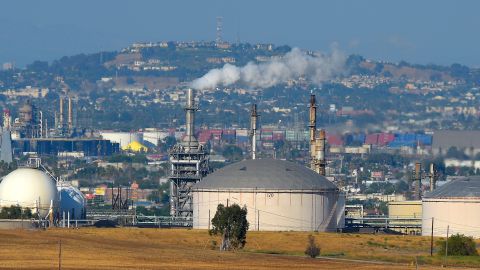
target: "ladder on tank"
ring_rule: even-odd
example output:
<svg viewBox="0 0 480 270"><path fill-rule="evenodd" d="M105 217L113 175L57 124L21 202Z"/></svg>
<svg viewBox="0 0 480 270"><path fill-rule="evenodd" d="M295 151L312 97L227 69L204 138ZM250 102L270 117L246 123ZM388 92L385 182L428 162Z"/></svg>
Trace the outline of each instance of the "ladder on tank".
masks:
<svg viewBox="0 0 480 270"><path fill-rule="evenodd" d="M41 170L46 173L49 177L57 182L57 183L62 181L61 177L57 177L41 163L41 158L37 157L30 157L27 162L27 167L36 168L40 169Z"/></svg>

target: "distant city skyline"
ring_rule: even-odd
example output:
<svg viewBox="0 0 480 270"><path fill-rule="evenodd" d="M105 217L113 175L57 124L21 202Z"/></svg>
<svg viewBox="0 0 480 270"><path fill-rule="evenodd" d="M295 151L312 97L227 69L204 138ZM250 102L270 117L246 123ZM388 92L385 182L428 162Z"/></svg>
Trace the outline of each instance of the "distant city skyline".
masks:
<svg viewBox="0 0 480 270"><path fill-rule="evenodd" d="M395 62L403 60L414 63L447 65L458 63L480 68L480 37L477 33L480 25L480 18L477 14L480 7L479 1L384 1L380 0L364 1L258 1L247 0L237 1L182 1L168 2L148 0L140 1L87 0L74 2L57 0L35 1L4 1L0 5L0 63L12 62L21 67L36 60L49 61L74 54L119 50L137 41L190 40L215 40L216 16L223 16L223 39L231 42L270 43L315 50L329 51L333 43L347 54L359 54L367 58Z"/></svg>

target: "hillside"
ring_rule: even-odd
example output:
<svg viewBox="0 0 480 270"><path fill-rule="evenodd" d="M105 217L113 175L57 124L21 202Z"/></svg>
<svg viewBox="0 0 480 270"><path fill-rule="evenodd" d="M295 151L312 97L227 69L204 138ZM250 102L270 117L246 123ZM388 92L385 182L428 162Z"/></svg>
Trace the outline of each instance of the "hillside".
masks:
<svg viewBox="0 0 480 270"><path fill-rule="evenodd" d="M281 56L290 50L290 46L275 46L271 44L228 44L224 47L216 47L213 43L205 42L170 42L166 43L136 43L118 52L103 52L66 56L52 62L38 61L33 62L24 69L16 69L0 71L0 89L15 89L28 86L67 89L75 91L89 91L106 87L127 87L123 84L95 84L103 78L120 78L124 80L129 79L131 86L143 88L143 82L147 81L146 86L156 87L156 83L149 81L156 77L165 77L176 82L189 81L201 76L211 69L220 67L227 63L242 66L251 61L256 62L264 62ZM348 58L345 75L372 75L390 77L397 80L421 81L449 81L456 80L461 81L476 82L480 81L480 71L457 64L447 66L425 65L415 65L404 62L396 63L386 63L379 61L367 60L357 55L352 55ZM171 86L171 83L161 83L160 86Z"/></svg>

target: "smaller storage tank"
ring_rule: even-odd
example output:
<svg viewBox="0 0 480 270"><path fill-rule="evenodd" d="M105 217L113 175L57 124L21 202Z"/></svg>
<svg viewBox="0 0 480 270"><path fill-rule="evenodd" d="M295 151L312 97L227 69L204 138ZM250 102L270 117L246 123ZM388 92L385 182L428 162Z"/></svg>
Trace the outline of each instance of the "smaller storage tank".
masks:
<svg viewBox="0 0 480 270"><path fill-rule="evenodd" d="M82 192L76 188L70 185L66 186L58 186L59 195L60 203L60 208L59 213L62 217L64 212L66 218L69 214L70 219L86 219L86 199Z"/></svg>
<svg viewBox="0 0 480 270"><path fill-rule="evenodd" d="M100 131L100 135L105 139L109 140L113 142L119 143L122 149L126 147L131 143L135 141L136 142L142 143L143 141L143 135L142 133L134 132L124 132L104 131Z"/></svg>
<svg viewBox="0 0 480 270"><path fill-rule="evenodd" d="M0 207L8 207L12 205L17 205L26 208L30 208L33 213L37 213L43 218L47 216L52 205L54 212L58 204L58 193L55 180L50 177L44 172L40 170L31 168L19 168L4 177L0 184Z"/></svg>
<svg viewBox="0 0 480 270"><path fill-rule="evenodd" d="M460 233L471 237L480 238L480 176L471 176L456 180L451 181L431 192L426 194L422 200L422 235L429 236L432 231L432 217L433 219L433 236L446 237L448 226L449 230L449 235Z"/></svg>

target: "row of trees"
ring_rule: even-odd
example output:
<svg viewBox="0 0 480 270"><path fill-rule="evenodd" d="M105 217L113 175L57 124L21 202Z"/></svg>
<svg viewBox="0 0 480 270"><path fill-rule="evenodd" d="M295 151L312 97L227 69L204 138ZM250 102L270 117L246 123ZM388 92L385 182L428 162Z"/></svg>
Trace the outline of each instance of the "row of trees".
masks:
<svg viewBox="0 0 480 270"><path fill-rule="evenodd" d="M0 212L0 219L27 219L34 218L37 216L33 214L30 208L28 208L22 209L22 207L13 205L9 207L2 207L2 208Z"/></svg>

